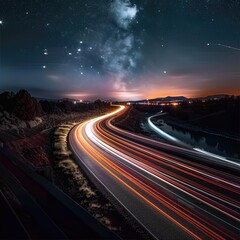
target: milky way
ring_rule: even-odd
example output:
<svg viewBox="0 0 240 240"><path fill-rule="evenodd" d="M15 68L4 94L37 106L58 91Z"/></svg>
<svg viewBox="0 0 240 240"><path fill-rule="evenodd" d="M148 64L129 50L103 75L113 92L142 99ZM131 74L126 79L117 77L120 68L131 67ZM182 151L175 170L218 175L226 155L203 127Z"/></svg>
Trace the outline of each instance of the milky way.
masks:
<svg viewBox="0 0 240 240"><path fill-rule="evenodd" d="M131 28L134 23L138 11L136 5L132 5L129 0L114 0L110 6L110 10L111 16L115 23L115 27L113 27L106 41L102 47L102 54L104 61L104 66L105 70L109 73L111 82L113 86L114 90L122 92L131 91L128 86L131 80L132 71L136 66L139 55L139 51L136 50L136 38L135 34L131 30Z"/></svg>

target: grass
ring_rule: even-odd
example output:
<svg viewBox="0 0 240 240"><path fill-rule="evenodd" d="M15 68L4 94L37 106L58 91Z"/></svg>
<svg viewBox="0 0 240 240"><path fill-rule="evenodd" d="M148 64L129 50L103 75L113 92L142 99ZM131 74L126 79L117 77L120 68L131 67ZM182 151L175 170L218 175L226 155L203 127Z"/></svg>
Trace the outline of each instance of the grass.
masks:
<svg viewBox="0 0 240 240"><path fill-rule="evenodd" d="M101 222L109 228L113 230L118 230L118 228L113 226L111 220L105 215L106 207L109 210L113 208L111 204L102 202L102 201L97 194L97 190L93 189L90 185L88 181L84 176L79 167L74 161L71 157L71 151L69 151L67 144L67 137L69 132L74 125L75 124L62 124L58 127L57 127L54 133L53 152L54 157L55 161L55 168L62 174L64 178L67 183L67 189L68 193L73 194L79 198L81 205L85 208L91 213Z"/></svg>

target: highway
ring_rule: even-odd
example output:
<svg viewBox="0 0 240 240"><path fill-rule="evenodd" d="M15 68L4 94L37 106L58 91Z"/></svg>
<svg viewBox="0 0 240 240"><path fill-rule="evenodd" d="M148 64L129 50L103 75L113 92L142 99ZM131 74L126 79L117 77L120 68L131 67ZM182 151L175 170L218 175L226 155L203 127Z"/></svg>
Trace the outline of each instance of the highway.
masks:
<svg viewBox="0 0 240 240"><path fill-rule="evenodd" d="M121 106L111 113L85 122L74 127L69 135L69 144L76 157L79 164L91 178L99 184L134 218L156 239L238 239L240 234L239 224L240 220L239 187L239 166L230 162L223 161L194 150L160 142L115 127L112 122L116 116L125 112L125 107Z"/></svg>

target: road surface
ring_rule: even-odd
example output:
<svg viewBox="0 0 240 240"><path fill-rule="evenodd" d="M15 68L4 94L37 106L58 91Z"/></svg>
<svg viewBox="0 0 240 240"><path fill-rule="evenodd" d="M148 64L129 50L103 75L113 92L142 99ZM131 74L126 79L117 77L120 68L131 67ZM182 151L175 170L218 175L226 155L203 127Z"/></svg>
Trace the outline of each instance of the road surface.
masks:
<svg viewBox="0 0 240 240"><path fill-rule="evenodd" d="M239 166L228 162L223 162L218 159L193 150L160 142L119 129L111 123L116 115L125 113L124 106L120 106L120 108L111 113L85 122L73 128L69 135L69 143L78 160L79 164L107 191L111 194L128 213L133 217L156 239L235 239L240 237L239 220L239 187Z"/></svg>

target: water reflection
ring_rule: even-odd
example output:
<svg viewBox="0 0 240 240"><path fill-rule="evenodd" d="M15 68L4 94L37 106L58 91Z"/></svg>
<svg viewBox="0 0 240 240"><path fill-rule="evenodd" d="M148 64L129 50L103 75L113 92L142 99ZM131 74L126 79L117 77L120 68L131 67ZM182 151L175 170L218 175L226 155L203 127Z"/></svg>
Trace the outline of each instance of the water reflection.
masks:
<svg viewBox="0 0 240 240"><path fill-rule="evenodd" d="M162 130L171 135L186 143L192 145L190 146L196 147L215 154L230 158L235 158L239 159L240 157L240 142L236 140L219 136L214 135L195 131L188 130L184 128L174 125L165 123L160 126L159 126Z"/></svg>

